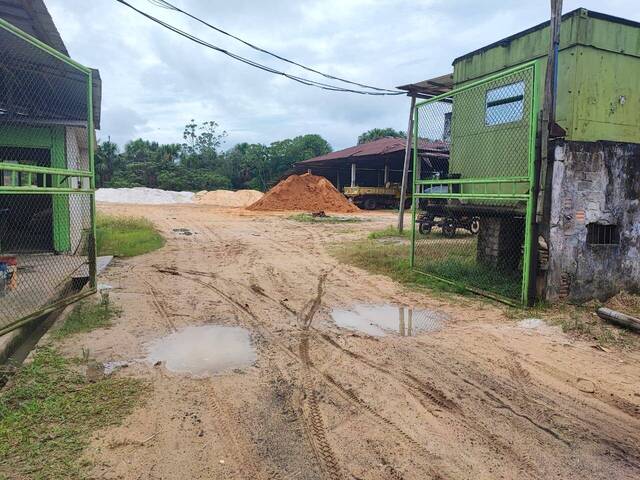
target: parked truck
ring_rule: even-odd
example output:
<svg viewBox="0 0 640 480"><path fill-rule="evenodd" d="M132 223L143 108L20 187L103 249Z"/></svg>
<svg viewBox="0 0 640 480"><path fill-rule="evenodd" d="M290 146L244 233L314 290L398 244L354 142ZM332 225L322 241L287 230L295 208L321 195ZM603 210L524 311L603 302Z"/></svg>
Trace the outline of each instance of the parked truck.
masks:
<svg viewBox="0 0 640 480"><path fill-rule="evenodd" d="M344 187L343 194L359 207L368 210L372 210L380 208L398 208L399 206L401 191L400 185L393 183L383 187L364 187L360 186L348 187ZM405 202L405 207L409 208L411 204L411 197L409 194Z"/></svg>

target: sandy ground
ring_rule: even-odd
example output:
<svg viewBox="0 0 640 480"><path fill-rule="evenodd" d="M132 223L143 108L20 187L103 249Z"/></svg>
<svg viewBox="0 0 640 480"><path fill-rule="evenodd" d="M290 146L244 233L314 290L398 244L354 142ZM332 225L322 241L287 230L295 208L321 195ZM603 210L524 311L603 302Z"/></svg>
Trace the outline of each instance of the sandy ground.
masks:
<svg viewBox="0 0 640 480"><path fill-rule="evenodd" d="M153 387L145 405L128 417L122 426L97 432L89 452L96 478L167 479L640 479L640 410L639 353L614 350L606 353L564 336L557 328L524 329L506 317L502 309L480 300L409 291L388 279L337 263L327 252L327 245L393 224L392 214L366 213L371 221L357 224L325 225L295 223L285 217L191 205L173 206L100 205L100 211L145 216L154 221L169 241L161 251L113 264L100 281L114 286L111 297L124 311L113 327L70 338L63 347L74 356L85 346L98 361L123 360L133 363L115 374L147 378ZM250 329L259 359L254 366L233 373L202 379L176 374L143 361L148 343L188 325L233 324ZM376 338L339 328L330 320L332 307L347 308L356 303L392 303L437 310L451 317L443 330L414 337L388 336ZM173 229L189 229L191 235Z"/></svg>

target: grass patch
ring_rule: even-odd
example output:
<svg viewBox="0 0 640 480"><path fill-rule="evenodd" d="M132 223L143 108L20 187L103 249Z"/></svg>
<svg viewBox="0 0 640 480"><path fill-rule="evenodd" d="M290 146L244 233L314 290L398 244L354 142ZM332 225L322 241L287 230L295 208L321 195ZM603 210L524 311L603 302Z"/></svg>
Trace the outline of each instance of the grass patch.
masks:
<svg viewBox="0 0 640 480"><path fill-rule="evenodd" d="M519 271L505 272L476 263L477 237L472 235L459 235L452 239L445 238L440 235L431 233L427 235L421 235L417 238L415 262L416 268L420 271L510 299L520 300L521 278ZM446 283L412 270L409 265L410 245L405 243L382 243L377 240L388 238L409 238L412 232L405 230L401 235L395 227L388 228L370 233L367 240L340 245L334 249L334 254L339 260L366 269L375 273L384 274L403 283L415 284L441 290L459 293L466 292L464 288Z"/></svg>
<svg viewBox="0 0 640 480"><path fill-rule="evenodd" d="M392 238L396 237L411 239L411 229L404 229L402 233L394 226L390 226L382 230L372 231L367 237L372 240L387 238Z"/></svg>
<svg viewBox="0 0 640 480"><path fill-rule="evenodd" d="M342 262L362 268L376 274L386 275L398 282L412 286L426 287L435 290L463 294L467 291L460 288L418 273L409 267L409 245L385 244L369 240L362 240L338 245L331 248L331 253Z"/></svg>
<svg viewBox="0 0 640 480"><path fill-rule="evenodd" d="M129 415L148 389L146 383L135 379L109 377L90 384L77 370L73 361L65 358L52 348L40 348L36 352L32 362L18 371L11 384L0 396L0 478L69 479L87 479L90 466L82 457L83 450L88 446L93 431L120 423L125 416Z"/></svg>
<svg viewBox="0 0 640 480"><path fill-rule="evenodd" d="M110 327L112 318L120 314L120 309L108 301L103 303L96 304L89 301L84 301L76 305L60 329L55 332L55 337L62 338L80 332L87 332L99 328Z"/></svg>
<svg viewBox="0 0 640 480"><path fill-rule="evenodd" d="M131 257L147 253L161 248L166 242L149 220L135 217L121 217L98 214L97 219L97 240L98 255L111 255L119 257Z"/></svg>
<svg viewBox="0 0 640 480"><path fill-rule="evenodd" d="M307 213L302 213L289 216L288 219L291 220L304 223L322 223L326 224L339 223L357 223L365 221L361 218L353 217L337 217L333 216L317 217Z"/></svg>

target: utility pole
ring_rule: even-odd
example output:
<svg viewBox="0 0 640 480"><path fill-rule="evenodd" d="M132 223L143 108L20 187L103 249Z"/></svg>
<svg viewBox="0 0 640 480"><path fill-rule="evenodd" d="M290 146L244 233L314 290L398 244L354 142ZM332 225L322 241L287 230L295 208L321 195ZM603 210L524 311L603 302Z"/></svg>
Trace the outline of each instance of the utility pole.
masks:
<svg viewBox="0 0 640 480"><path fill-rule="evenodd" d="M534 225L532 226L531 265L530 285L535 288L535 292L530 290L529 294L538 297L544 296L545 282L545 276L539 274L538 269L539 248L549 248L549 227L551 207L551 189L553 173L553 165L550 165L549 152L549 139L555 125L558 69L558 61L562 12L562 0L550 0L551 13L549 34L550 38L544 87L543 104L540 125L539 162L536 169L537 181L536 215ZM547 247L541 247L540 236L545 240L541 243Z"/></svg>
<svg viewBox="0 0 640 480"><path fill-rule="evenodd" d="M547 175L549 175L548 156L549 137L552 128L555 123L558 60L562 11L562 0L551 0L550 40L544 88L543 104L540 133L541 133L540 152L541 161L539 167L539 185L537 206L536 213L536 223L540 224L542 222L544 211L547 206L545 203L547 180Z"/></svg>

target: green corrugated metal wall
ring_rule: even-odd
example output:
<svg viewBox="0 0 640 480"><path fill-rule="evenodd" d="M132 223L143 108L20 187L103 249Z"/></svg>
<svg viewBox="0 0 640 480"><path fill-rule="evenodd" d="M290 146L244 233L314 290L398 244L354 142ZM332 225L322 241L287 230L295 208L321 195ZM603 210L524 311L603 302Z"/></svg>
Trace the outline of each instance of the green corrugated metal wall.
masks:
<svg viewBox="0 0 640 480"><path fill-rule="evenodd" d="M558 77L557 122L567 130L567 140L590 141L606 140L622 142L640 143L640 27L629 24L619 23L581 9L574 12L562 22ZM547 52L549 41L549 27L547 26L500 44L454 61L454 81L456 88L469 82L531 60L537 60L541 79L545 77ZM539 92L541 98L544 85L541 81Z"/></svg>
<svg viewBox="0 0 640 480"><path fill-rule="evenodd" d="M567 132L567 139L577 141L594 141L605 140L621 142L640 143L640 28L636 25L618 22L580 8L567 16L562 20L560 50L558 64L558 88L556 120ZM478 125L477 115L485 115L485 105L476 98L468 100L475 103L471 109L469 105L458 104L452 120L451 172L461 174L463 178L472 178L491 165L500 170L507 169L507 174L526 168L525 164L514 166L514 159L523 157L515 144L512 150L507 146L496 145L492 140L492 133L496 126L485 126L479 131L464 133L465 125ZM524 34L459 58L454 61L454 85L458 87L532 60L537 62L539 106L542 100L549 42L549 26L532 29ZM479 148L479 137L488 148ZM508 124L499 128L509 128Z"/></svg>

